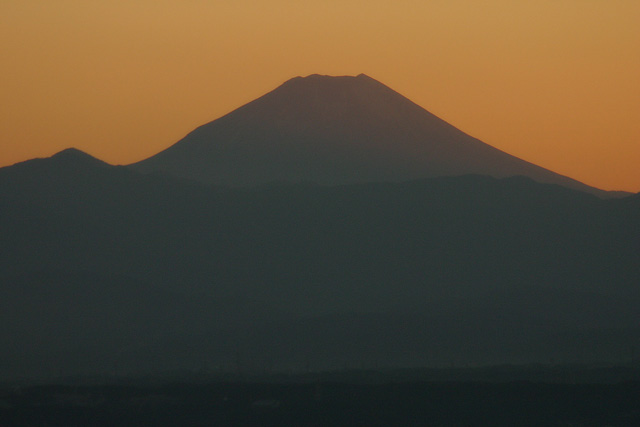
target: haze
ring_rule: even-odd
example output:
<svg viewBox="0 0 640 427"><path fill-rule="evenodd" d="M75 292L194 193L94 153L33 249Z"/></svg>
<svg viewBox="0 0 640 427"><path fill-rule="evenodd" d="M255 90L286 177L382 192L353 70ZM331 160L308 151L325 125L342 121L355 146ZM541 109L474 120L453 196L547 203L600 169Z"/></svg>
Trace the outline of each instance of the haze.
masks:
<svg viewBox="0 0 640 427"><path fill-rule="evenodd" d="M466 132L508 153L598 188L640 192L640 54L640 3L632 0L488 1L326 1L322 2L266 1L84 1L0 0L0 48L3 72L0 81L0 167L31 158L47 156L72 145L113 164L127 164L146 158L170 146L195 127L212 120L265 93L291 77L315 73L337 75L365 73L381 81Z"/></svg>

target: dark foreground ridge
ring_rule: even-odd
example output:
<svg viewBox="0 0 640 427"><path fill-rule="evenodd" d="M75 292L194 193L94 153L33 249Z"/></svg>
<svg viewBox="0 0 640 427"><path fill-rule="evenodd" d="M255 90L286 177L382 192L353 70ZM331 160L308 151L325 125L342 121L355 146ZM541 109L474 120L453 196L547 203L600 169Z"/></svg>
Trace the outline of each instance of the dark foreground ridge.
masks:
<svg viewBox="0 0 640 427"><path fill-rule="evenodd" d="M194 426L198 425L236 426L386 426L393 425L416 426L576 426L634 426L640 424L638 371L630 368L615 368L601 371L637 379L620 382L574 382L583 375L599 374L593 370L539 368L532 372L493 368L485 370L449 370L431 372L449 379L426 381L412 378L424 376L424 372L406 372L407 380L398 374L362 371L275 378L186 382L166 381L122 381L101 385L52 385L0 388L0 424L4 426L48 426L53 425L76 426ZM565 376L569 382L553 382L522 380L467 380L464 375L494 375L506 371L508 379L535 374L545 377Z"/></svg>
<svg viewBox="0 0 640 427"><path fill-rule="evenodd" d="M640 252L636 230L640 229L640 200L637 196L610 200L521 177L499 179L476 175L434 178L401 183L347 185L334 187L280 185L251 189L221 189L94 162L70 152L71 163L56 157L0 169L0 378L52 378L71 375L124 375L210 367L223 372L333 370L348 367L375 368L546 362L622 362L634 359L640 340Z"/></svg>

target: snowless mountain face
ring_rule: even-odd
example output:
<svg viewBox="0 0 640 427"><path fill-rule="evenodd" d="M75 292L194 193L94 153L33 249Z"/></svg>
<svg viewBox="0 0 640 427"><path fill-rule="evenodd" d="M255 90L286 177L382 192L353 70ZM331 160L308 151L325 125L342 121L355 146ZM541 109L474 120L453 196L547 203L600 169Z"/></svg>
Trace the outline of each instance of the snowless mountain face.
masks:
<svg viewBox="0 0 640 427"><path fill-rule="evenodd" d="M604 192L514 157L462 132L386 86L363 74L354 77L346 76L337 77L314 75L293 78L271 92L216 120L198 128L171 147L130 167L142 172L161 171L192 180L227 186L254 186L277 182L312 182L323 185L332 185L371 182L396 182L428 177L479 174L500 177L522 175L544 183L552 183L604 196Z"/></svg>

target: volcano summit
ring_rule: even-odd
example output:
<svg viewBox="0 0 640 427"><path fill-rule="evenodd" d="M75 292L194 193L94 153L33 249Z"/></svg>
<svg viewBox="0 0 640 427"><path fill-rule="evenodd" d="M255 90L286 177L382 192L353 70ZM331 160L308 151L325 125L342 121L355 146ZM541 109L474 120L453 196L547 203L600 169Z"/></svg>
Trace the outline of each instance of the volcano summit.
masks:
<svg viewBox="0 0 640 427"><path fill-rule="evenodd" d="M466 134L379 82L365 75L332 77L315 75L293 78L274 90L226 115L196 129L171 147L147 159L132 165L133 169L143 172L162 171L184 178L224 186L254 186L277 182L311 182L323 185L333 185L372 182L396 182L429 177L475 174L503 177L522 175L543 183L552 183L602 196L607 193L510 155Z"/></svg>

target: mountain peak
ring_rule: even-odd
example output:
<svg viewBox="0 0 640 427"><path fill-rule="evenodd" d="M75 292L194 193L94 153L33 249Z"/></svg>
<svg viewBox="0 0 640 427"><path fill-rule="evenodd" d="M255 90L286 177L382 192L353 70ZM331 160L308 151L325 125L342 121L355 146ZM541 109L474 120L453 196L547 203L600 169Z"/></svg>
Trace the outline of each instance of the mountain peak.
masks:
<svg viewBox="0 0 640 427"><path fill-rule="evenodd" d="M76 148L71 147L63 150L55 154L48 159L58 164L69 165L88 164L94 166L108 166L108 164Z"/></svg>
<svg viewBox="0 0 640 427"><path fill-rule="evenodd" d="M75 148L67 148L47 158L37 158L14 164L0 169L3 173L12 174L37 176L46 175L48 180L53 176L64 175L68 174L85 173L89 171L103 170L112 166L82 151Z"/></svg>
<svg viewBox="0 0 640 427"><path fill-rule="evenodd" d="M603 192L505 153L461 131L382 83L364 74L353 76L333 76L312 74L305 77L299 76L289 80L270 92L220 118L198 128L169 148L131 167L141 172L164 171L180 177L219 185L242 186L264 185L273 182L312 182L323 185L335 185L371 182L395 182L439 176L456 176L470 174L490 175L497 178L520 175L527 176L539 182L552 183L601 195Z"/></svg>
<svg viewBox="0 0 640 427"><path fill-rule="evenodd" d="M299 79L308 80L324 80L347 79L353 79L358 78L361 76L365 76L364 74L360 74L356 76L347 75L343 75L335 76L315 73L305 76L298 76L289 80L301 80Z"/></svg>
<svg viewBox="0 0 640 427"><path fill-rule="evenodd" d="M91 159L95 159L94 157L74 147L70 147L62 150L58 152L50 157L55 159L55 158L59 159L64 158L87 159L87 158Z"/></svg>
<svg viewBox="0 0 640 427"><path fill-rule="evenodd" d="M367 82L371 83L375 83L381 86L385 87L383 84L365 74L362 73L355 76L347 75L341 75L337 76L317 74L313 74L306 76L298 76L291 79L282 84L281 87L285 87L298 84L301 85L325 85L329 86L331 85L346 86L355 85Z"/></svg>
<svg viewBox="0 0 640 427"><path fill-rule="evenodd" d="M73 156L80 155L91 156L86 153L74 147L70 147L65 149L64 149L51 156L52 157L64 156L73 155Z"/></svg>

